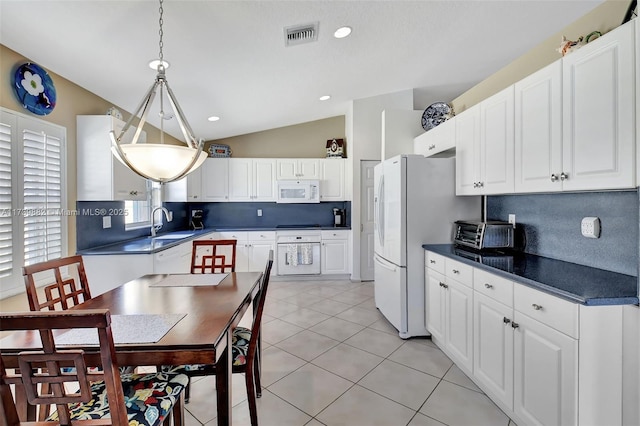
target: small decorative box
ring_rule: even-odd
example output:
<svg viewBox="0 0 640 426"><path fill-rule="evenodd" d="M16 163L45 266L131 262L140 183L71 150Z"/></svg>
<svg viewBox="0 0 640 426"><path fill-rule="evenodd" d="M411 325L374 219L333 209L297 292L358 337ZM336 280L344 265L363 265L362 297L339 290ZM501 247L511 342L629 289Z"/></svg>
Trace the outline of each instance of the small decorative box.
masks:
<svg viewBox="0 0 640 426"><path fill-rule="evenodd" d="M327 140L326 147L327 152L326 153L326 158L344 158L346 153L344 149L344 139L333 139L331 140Z"/></svg>
<svg viewBox="0 0 640 426"><path fill-rule="evenodd" d="M231 157L232 152L231 151L229 146L228 145L218 144L211 144L208 149L209 155L209 157L214 158L224 158Z"/></svg>

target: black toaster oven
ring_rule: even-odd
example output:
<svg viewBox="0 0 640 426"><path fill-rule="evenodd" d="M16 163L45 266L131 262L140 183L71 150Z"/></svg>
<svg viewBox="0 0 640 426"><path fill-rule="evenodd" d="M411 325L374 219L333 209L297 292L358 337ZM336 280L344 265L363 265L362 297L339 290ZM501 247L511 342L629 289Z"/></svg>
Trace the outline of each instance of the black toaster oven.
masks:
<svg viewBox="0 0 640 426"><path fill-rule="evenodd" d="M456 221L454 227L454 244L460 246L469 247L477 250L496 249L510 249L514 247L514 230L513 225L507 222L495 221Z"/></svg>

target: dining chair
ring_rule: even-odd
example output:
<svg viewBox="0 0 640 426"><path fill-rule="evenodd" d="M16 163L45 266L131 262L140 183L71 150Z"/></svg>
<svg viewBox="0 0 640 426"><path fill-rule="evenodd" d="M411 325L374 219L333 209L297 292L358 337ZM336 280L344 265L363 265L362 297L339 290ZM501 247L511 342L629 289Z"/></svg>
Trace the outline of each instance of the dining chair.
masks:
<svg viewBox="0 0 640 426"><path fill-rule="evenodd" d="M30 310L34 311L49 310L65 310L82 302L91 299L91 293L84 266L82 256L76 255L68 257L47 261L27 266L22 268ZM37 286L46 283L43 288L44 294L44 300L39 297Z"/></svg>
<svg viewBox="0 0 640 426"><path fill-rule="evenodd" d="M172 418L174 426L181 426L184 421L184 390L188 382L187 375L176 373L121 374L117 364L109 311L105 309L90 310L0 312L0 331L23 331L40 332L41 350L23 351L17 354L19 370L7 370L3 357L11 355L6 349L0 348L0 396L2 407L0 411L1 424L12 426L31 424L74 425L90 424L168 426ZM99 344L99 356L102 368L98 371L86 369L89 363L83 350L74 350L56 347L56 329L92 329L97 333ZM24 390L28 403L35 405L44 404L56 406L56 410L47 418L45 423L29 423L21 421L10 385L21 385L14 388ZM49 383L52 391L44 393L38 390L41 383ZM73 365L71 371L65 368ZM44 367L40 373L33 373Z"/></svg>
<svg viewBox="0 0 640 426"><path fill-rule="evenodd" d="M243 327L236 327L233 332L232 341L232 373L244 373L247 391L247 396L250 413L251 425L258 426L256 398L261 397L262 388L260 379L261 363L261 327L262 317L273 261L273 250L270 250L264 271L261 277L258 290L252 299L253 307L253 317L251 329ZM190 377L216 375L218 367L214 364L199 364L174 367L171 371L181 371ZM188 399L188 387L184 397Z"/></svg>
<svg viewBox="0 0 640 426"><path fill-rule="evenodd" d="M191 267L190 273L214 273L235 272L236 252L237 240L233 239L227 240L193 240Z"/></svg>

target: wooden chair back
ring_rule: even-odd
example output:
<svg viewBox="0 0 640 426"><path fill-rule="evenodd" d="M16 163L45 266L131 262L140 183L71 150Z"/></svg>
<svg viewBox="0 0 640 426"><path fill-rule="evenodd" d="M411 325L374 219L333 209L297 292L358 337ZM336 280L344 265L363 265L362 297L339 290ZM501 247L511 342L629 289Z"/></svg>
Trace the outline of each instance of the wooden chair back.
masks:
<svg viewBox="0 0 640 426"><path fill-rule="evenodd" d="M191 267L190 273L214 273L235 272L236 260L236 252L237 240L233 239L229 240L193 240Z"/></svg>
<svg viewBox="0 0 640 426"><path fill-rule="evenodd" d="M252 331L250 339L249 346L247 353L247 369L254 365L254 359L259 348L260 342L261 323L271 271L273 263L273 250L270 250L269 255L264 272L263 273L259 289L253 299L253 305L254 315L251 329Z"/></svg>
<svg viewBox="0 0 640 426"><path fill-rule="evenodd" d="M91 294L84 267L82 256L77 255L44 262L23 267L23 273L29 305L32 311L51 310L65 310L91 298ZM36 286L46 282L44 289L44 301L39 295Z"/></svg>
<svg viewBox="0 0 640 426"><path fill-rule="evenodd" d="M104 379L109 406L110 419L106 419L101 423L94 420L75 420L73 425L96 424L128 425L127 412L119 370L116 363L115 351L111 328L111 319L108 309L100 310L85 310L0 313L0 331L12 331L25 330L39 333L43 350L22 352L18 355L19 369L11 373L7 372L2 356L0 356L0 396L2 407L0 414L1 423L12 426L27 424L20 422L11 389L11 385L24 389L29 403L35 405L56 405L59 422L46 422L52 425L70 425L69 403L86 402L91 400L91 382ZM54 330L74 328L96 329L99 339L102 370L88 373L83 350L66 350L56 348ZM74 382L74 388L80 387L77 392L70 392L65 387L65 383ZM47 393L41 392L39 385L47 383L51 390ZM63 367L75 367L72 369L65 368L63 373Z"/></svg>

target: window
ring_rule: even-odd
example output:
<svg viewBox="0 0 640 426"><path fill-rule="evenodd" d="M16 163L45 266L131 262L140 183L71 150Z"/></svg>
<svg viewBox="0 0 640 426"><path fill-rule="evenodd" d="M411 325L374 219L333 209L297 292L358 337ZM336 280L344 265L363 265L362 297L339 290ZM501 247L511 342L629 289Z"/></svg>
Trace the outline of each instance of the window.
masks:
<svg viewBox="0 0 640 426"><path fill-rule="evenodd" d="M25 290L20 267L64 256L67 252L67 220L75 212L66 210L66 129L41 120L0 108L0 291L0 299Z"/></svg>
<svg viewBox="0 0 640 426"><path fill-rule="evenodd" d="M143 201L125 201L124 207L126 211L125 222L125 228L126 230L152 226L151 225L151 213L154 207L161 206L160 190L161 192L160 184L155 182L148 181L147 184L150 189L148 192L149 196L147 200Z"/></svg>

